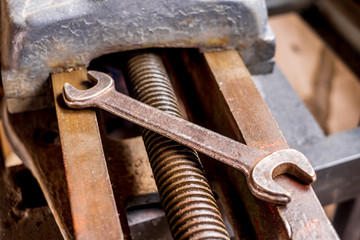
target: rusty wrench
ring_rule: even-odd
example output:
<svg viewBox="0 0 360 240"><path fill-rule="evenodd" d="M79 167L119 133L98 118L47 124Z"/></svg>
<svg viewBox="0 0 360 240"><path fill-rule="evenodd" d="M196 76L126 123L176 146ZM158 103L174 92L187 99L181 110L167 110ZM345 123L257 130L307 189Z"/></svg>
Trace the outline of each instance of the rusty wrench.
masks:
<svg viewBox="0 0 360 240"><path fill-rule="evenodd" d="M276 183L273 179L277 176L284 173L292 174L307 184L313 183L316 179L316 174L309 162L304 155L293 149L286 149L277 151L272 153L250 147L202 127L180 118L169 115L157 109L140 102L116 91L114 87L113 79L107 74L95 71L88 71L89 81L95 84L92 88L85 90L78 90L66 83L63 89L63 96L66 103L69 107L80 109L90 107L97 107L105 110L134 123L171 139L205 154L223 163L239 170L245 174L249 188L254 195L263 200L277 204L283 205L291 200L290 193Z"/></svg>

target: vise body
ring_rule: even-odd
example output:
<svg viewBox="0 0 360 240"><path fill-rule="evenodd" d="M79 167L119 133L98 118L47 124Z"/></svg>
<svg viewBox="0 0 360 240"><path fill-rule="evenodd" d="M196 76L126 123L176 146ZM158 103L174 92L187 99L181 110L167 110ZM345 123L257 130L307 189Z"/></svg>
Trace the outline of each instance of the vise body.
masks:
<svg viewBox="0 0 360 240"><path fill-rule="evenodd" d="M110 0L106 1L80 0L57 1L53 0L36 0L32 1L22 0L1 0L2 37L1 46L1 71L8 108L11 113L19 112L52 106L49 77L50 73L76 68L80 66L87 66L91 60L105 54L135 49L164 47L177 48L198 48L202 51L214 51L228 49L235 49L240 52L245 63L252 73L265 73L272 70L272 60L274 53L274 36L267 23L267 15L265 2L256 0L232 0L228 1L196 0L179 1L167 0L142 0L122 1Z"/></svg>

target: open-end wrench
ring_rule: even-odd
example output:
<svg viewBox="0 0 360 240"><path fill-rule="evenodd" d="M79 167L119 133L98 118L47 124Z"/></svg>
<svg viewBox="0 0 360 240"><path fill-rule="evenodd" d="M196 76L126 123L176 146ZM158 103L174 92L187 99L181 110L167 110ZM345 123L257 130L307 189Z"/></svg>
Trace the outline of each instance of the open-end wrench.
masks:
<svg viewBox="0 0 360 240"><path fill-rule="evenodd" d="M283 205L291 200L290 193L275 182L274 178L280 174L287 173L294 175L305 183L310 184L316 180L316 174L309 162L304 155L293 149L286 149L278 151L272 153L250 147L190 122L167 114L157 109L140 102L116 91L114 87L113 79L107 74L95 71L89 71L88 74L89 81L95 84L92 88L85 90L77 90L69 84L65 84L63 91L63 96L66 103L69 107L80 109L90 107L97 107L105 110L134 123L203 153L223 163L239 170L245 174L251 192L260 199L277 204Z"/></svg>

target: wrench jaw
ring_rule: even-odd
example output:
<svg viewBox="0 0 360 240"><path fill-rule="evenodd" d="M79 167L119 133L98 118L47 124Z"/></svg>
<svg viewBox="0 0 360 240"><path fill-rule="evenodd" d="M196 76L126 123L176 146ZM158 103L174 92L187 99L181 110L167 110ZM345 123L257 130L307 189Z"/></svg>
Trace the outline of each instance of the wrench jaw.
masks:
<svg viewBox="0 0 360 240"><path fill-rule="evenodd" d="M285 205L289 202L291 201L291 194L279 185L272 179L270 180L266 178L264 173L262 176L257 175L255 179L254 176L250 177L249 176L248 183L249 187L253 195L260 199L264 201L273 203L279 205Z"/></svg>
<svg viewBox="0 0 360 240"><path fill-rule="evenodd" d="M274 181L275 177L285 173L291 174L307 184L313 183L316 179L316 175L314 170L305 156L299 152L293 149L285 149L272 153L264 158L255 165L250 174L248 181L251 192L260 199L280 205L285 205L292 200L290 193Z"/></svg>
<svg viewBox="0 0 360 240"><path fill-rule="evenodd" d="M94 98L111 89L114 89L114 82L112 78L108 75L104 73L95 71L88 71L88 79L94 86L89 89L83 90L78 90L68 83L65 83L63 90L63 97L65 102L69 107L79 109L87 107L95 107L95 103Z"/></svg>
<svg viewBox="0 0 360 240"><path fill-rule="evenodd" d="M81 90L79 90L75 88L71 85L69 83L65 83L65 84L62 91L63 98L65 102L68 107L76 109L80 109L88 107L88 101L77 101L76 98L78 96L81 94Z"/></svg>

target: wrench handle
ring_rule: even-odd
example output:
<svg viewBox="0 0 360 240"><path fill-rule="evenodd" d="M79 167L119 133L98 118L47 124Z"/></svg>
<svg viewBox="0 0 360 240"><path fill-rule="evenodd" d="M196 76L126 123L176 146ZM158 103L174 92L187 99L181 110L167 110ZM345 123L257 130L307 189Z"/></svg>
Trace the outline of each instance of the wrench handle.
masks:
<svg viewBox="0 0 360 240"><path fill-rule="evenodd" d="M152 107L116 91L113 87L102 94L89 100L89 106L100 108L145 128L167 137L179 143L194 149L219 161L225 164L241 171L248 177L251 170L258 161L270 153L246 146L246 145L214 132L183 119L170 115L162 111Z"/></svg>

